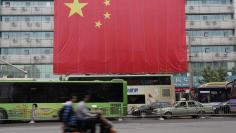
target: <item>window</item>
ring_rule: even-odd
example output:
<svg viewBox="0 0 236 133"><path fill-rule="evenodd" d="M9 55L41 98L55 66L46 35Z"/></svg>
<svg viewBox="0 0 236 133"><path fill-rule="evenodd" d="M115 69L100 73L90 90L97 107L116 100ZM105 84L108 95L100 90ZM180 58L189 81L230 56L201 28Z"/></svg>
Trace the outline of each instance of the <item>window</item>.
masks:
<svg viewBox="0 0 236 133"><path fill-rule="evenodd" d="M29 50L24 50L24 55L29 55Z"/></svg>
<svg viewBox="0 0 236 133"><path fill-rule="evenodd" d="M225 31L224 33L224 37L228 37L229 36L229 32Z"/></svg>
<svg viewBox="0 0 236 133"><path fill-rule="evenodd" d="M196 107L195 102L188 102L188 107Z"/></svg>
<svg viewBox="0 0 236 133"><path fill-rule="evenodd" d="M176 107L187 107L186 102L179 102L181 103L177 103Z"/></svg>
<svg viewBox="0 0 236 133"><path fill-rule="evenodd" d="M210 48L205 48L205 53L209 53L210 52Z"/></svg>
<svg viewBox="0 0 236 133"><path fill-rule="evenodd" d="M145 95L128 95L128 104L145 104Z"/></svg>
<svg viewBox="0 0 236 133"><path fill-rule="evenodd" d="M26 6L30 6L31 5L31 1L30 3L29 1L25 3Z"/></svg>
<svg viewBox="0 0 236 133"><path fill-rule="evenodd" d="M6 7L10 7L10 3L11 2L7 1L2 4Z"/></svg>
<svg viewBox="0 0 236 133"><path fill-rule="evenodd" d="M44 51L45 54L50 54L50 50L49 49L45 49L45 53Z"/></svg>
<svg viewBox="0 0 236 133"><path fill-rule="evenodd" d="M14 102L19 103L32 103L30 102L39 103L57 103L64 102L70 95L74 95L78 97L79 99L77 100L82 100L83 96L86 94L90 94L91 98L89 102L122 102L123 100L123 84L119 83L105 83L107 84L99 83L69 83L63 84L65 83L33 83L27 82L25 83L13 83L12 85L14 89L14 93L13 98Z"/></svg>
<svg viewBox="0 0 236 133"><path fill-rule="evenodd" d="M208 37L208 32L204 32L204 37Z"/></svg>
<svg viewBox="0 0 236 133"><path fill-rule="evenodd" d="M0 86L0 103L7 103L9 99L8 100L9 96L9 84L5 83L1 83Z"/></svg>
<svg viewBox="0 0 236 133"><path fill-rule="evenodd" d="M5 19L4 20L5 22L9 22L10 20L10 18L8 17L4 17Z"/></svg>
<svg viewBox="0 0 236 133"><path fill-rule="evenodd" d="M162 97L170 97L170 89L162 89Z"/></svg>
<svg viewBox="0 0 236 133"><path fill-rule="evenodd" d="M226 48L225 49L225 53L230 53L230 51L231 51L229 47L228 47Z"/></svg>

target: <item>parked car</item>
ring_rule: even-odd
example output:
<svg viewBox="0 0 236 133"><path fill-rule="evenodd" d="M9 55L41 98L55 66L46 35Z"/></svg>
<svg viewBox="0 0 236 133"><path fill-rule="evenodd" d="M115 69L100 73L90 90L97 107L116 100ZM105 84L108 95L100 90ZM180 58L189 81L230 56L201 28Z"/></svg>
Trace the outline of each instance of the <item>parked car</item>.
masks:
<svg viewBox="0 0 236 133"><path fill-rule="evenodd" d="M192 116L193 118L197 118L201 116L201 115L208 114L212 114L213 112L213 111L212 107L204 106L200 103L199 102L190 100L191 101L178 101L173 107L169 107L158 109L154 109L154 113L157 115L163 116L165 118L169 119L173 117L174 116Z"/></svg>
<svg viewBox="0 0 236 133"><path fill-rule="evenodd" d="M137 109L132 112L132 115L139 116L153 115L153 110L155 109L167 107L171 107L172 106L171 103L167 102L155 102L149 105L145 105L141 106Z"/></svg>
<svg viewBox="0 0 236 133"><path fill-rule="evenodd" d="M229 101L225 101L227 102L223 102L218 105L214 106L213 109L216 115L217 114L230 114L230 107L229 103L230 105Z"/></svg>

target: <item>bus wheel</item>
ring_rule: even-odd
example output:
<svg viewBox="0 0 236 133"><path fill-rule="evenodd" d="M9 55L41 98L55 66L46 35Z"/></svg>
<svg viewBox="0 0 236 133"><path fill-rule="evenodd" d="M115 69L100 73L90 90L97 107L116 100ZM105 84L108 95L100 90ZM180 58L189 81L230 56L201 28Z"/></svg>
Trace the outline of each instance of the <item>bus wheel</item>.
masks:
<svg viewBox="0 0 236 133"><path fill-rule="evenodd" d="M4 123L4 122L7 118L7 114L5 110L1 109L0 110L0 124Z"/></svg>
<svg viewBox="0 0 236 133"><path fill-rule="evenodd" d="M169 119L173 118L172 117L172 113L171 112L167 112L164 114L164 118Z"/></svg>

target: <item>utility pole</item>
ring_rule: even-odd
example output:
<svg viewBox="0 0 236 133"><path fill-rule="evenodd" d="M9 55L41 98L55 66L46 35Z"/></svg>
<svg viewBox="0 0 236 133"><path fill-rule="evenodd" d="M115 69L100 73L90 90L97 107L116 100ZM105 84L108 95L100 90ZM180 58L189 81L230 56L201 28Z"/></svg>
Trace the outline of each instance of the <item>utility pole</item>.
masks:
<svg viewBox="0 0 236 133"><path fill-rule="evenodd" d="M188 66L189 76L189 89L190 87L189 96L189 100L191 97L190 96L191 90L193 87L193 81L192 66L191 67L192 59L192 52L191 47L192 49L191 44L192 43L191 40L192 42L191 37L192 36L188 35L188 44L189 54L188 52L189 56Z"/></svg>
<svg viewBox="0 0 236 133"><path fill-rule="evenodd" d="M18 70L23 72L24 74L24 78L28 78L28 72L22 69L15 66L8 62L4 60L0 59L1 62L3 62L8 65L12 67L17 69Z"/></svg>

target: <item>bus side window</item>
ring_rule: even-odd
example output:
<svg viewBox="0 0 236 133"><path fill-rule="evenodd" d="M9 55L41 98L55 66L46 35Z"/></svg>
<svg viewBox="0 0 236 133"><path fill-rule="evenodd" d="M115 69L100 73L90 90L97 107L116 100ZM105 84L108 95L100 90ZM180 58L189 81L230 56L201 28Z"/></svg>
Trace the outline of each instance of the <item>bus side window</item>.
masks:
<svg viewBox="0 0 236 133"><path fill-rule="evenodd" d="M0 87L0 103L5 103L9 102L9 85L7 84L1 84Z"/></svg>

